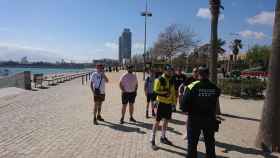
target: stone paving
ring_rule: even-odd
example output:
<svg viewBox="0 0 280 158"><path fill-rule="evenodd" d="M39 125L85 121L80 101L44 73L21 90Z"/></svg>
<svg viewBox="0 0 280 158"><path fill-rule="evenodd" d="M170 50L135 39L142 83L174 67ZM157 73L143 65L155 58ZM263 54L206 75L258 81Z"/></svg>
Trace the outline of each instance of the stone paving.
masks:
<svg viewBox="0 0 280 158"><path fill-rule="evenodd" d="M124 125L119 124L121 106L120 97L120 91L118 87L118 80L121 73L112 73L109 75L110 83L106 86L107 93L106 100L103 107L103 116L106 121L95 127L92 123L92 95L90 91L89 85L81 85L81 79L78 79L45 89L30 91L8 97L4 97L0 98L0 158L149 158L153 157L168 158L180 158L186 156L186 141L182 139L185 129L184 124L185 116L179 113L173 115L173 120L169 125L168 135L175 145L171 146L163 145L156 141L160 148L158 151L152 151L148 142L153 120L144 118L145 104L145 99L143 93L143 82L139 81L139 87L138 95L135 107L135 117L138 123L128 123L128 116ZM263 155L259 149L254 148L254 141L258 126L261 111L262 101L238 100L231 100L226 97L222 97L221 102L225 120L220 131L217 135L217 145L216 150L219 158L235 157L246 158L266 157L271 158L278 157L273 155ZM199 158L205 157L205 151L203 141L199 143ZM140 81L142 77L139 73L138 75ZM159 139L160 132L157 135Z"/></svg>

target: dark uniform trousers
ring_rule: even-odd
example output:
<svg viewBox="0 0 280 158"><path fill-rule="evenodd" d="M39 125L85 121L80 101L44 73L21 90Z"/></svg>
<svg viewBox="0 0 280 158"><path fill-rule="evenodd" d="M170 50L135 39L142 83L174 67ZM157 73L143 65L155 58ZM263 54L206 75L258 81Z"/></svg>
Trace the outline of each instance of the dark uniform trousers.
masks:
<svg viewBox="0 0 280 158"><path fill-rule="evenodd" d="M187 158L197 158L197 147L199 139L202 130L203 134L206 148L206 152L207 158L216 158L215 149L215 140L214 136L215 132L213 127L215 122L215 119L213 118L208 118L206 117L204 118L200 116L189 116L188 119L187 127L188 133L188 149Z"/></svg>

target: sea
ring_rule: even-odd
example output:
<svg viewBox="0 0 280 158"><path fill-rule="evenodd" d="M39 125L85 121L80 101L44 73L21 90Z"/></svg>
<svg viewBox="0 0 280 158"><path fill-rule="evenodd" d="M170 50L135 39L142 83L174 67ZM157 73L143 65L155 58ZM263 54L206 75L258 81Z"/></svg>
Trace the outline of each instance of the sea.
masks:
<svg viewBox="0 0 280 158"><path fill-rule="evenodd" d="M75 72L79 72L84 71L89 69L77 69L61 68L26 68L4 67L0 67L0 76L9 76L26 71L30 71L33 74L43 74L45 75L57 73L64 73Z"/></svg>

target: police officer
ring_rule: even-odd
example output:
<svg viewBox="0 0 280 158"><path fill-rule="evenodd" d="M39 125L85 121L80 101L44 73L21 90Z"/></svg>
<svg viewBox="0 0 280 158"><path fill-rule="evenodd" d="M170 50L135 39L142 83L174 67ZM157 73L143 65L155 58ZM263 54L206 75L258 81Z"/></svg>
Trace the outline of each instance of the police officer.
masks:
<svg viewBox="0 0 280 158"><path fill-rule="evenodd" d="M160 141L161 143L169 145L172 145L172 142L169 141L166 136L166 132L168 124L168 122L171 118L172 112L172 105L177 102L176 101L175 87L173 82L172 79L173 69L171 65L167 64L164 68L164 74L157 79L155 80L154 87L154 92L155 92L157 96L156 100L158 103L157 107L156 118L154 123L150 140L151 145L152 149L156 150L157 148L156 144L155 143L156 132L159 126L160 121L163 120L162 131Z"/></svg>
<svg viewBox="0 0 280 158"><path fill-rule="evenodd" d="M204 67L199 67L198 72L199 73L198 80L187 86L186 92L183 98L181 105L181 110L188 113L188 121L187 125L188 135L188 153L187 158L197 158L197 146L201 132L203 132L206 148L206 152L207 158L216 158L215 149L215 141L214 134L217 129L218 123L216 119L216 107L219 97L220 93L220 89L215 85L209 81L209 70Z"/></svg>

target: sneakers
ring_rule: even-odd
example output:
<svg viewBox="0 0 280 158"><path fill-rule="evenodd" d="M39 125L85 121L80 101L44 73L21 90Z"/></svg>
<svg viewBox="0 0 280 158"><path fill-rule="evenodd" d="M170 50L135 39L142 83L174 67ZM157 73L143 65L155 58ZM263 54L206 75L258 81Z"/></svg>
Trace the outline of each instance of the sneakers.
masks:
<svg viewBox="0 0 280 158"><path fill-rule="evenodd" d="M120 124L124 124L124 118L121 118L120 120Z"/></svg>
<svg viewBox="0 0 280 158"><path fill-rule="evenodd" d="M174 144L165 137L161 137L160 140L161 143L164 144L168 145L172 145Z"/></svg>
<svg viewBox="0 0 280 158"><path fill-rule="evenodd" d="M102 115L98 115L97 118L97 120L101 121L105 121L104 120L101 116Z"/></svg>
<svg viewBox="0 0 280 158"><path fill-rule="evenodd" d="M93 119L93 124L95 125L99 125L96 118Z"/></svg>
<svg viewBox="0 0 280 158"><path fill-rule="evenodd" d="M136 120L132 117L130 117L129 121L132 122L136 122Z"/></svg>
<svg viewBox="0 0 280 158"><path fill-rule="evenodd" d="M132 122L136 122L136 120L132 117L130 117L129 121ZM121 118L120 120L120 124L124 124L124 118Z"/></svg>
<svg viewBox="0 0 280 158"><path fill-rule="evenodd" d="M152 140L151 142L150 140L151 146L151 147L153 150L157 150L158 148L156 145L154 140Z"/></svg>
<svg viewBox="0 0 280 158"><path fill-rule="evenodd" d="M156 115L153 109L152 111L152 116L155 117Z"/></svg>
<svg viewBox="0 0 280 158"><path fill-rule="evenodd" d="M172 105L172 112L176 112L176 105Z"/></svg>

